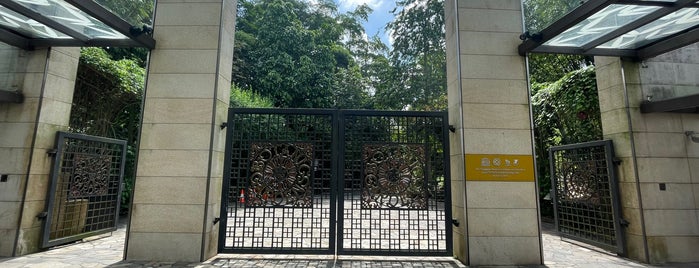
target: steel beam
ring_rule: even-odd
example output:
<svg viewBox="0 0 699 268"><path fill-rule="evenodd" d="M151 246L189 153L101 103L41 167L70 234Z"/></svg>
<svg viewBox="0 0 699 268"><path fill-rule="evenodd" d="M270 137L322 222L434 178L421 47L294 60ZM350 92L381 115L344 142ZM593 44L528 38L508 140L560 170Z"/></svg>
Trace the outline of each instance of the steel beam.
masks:
<svg viewBox="0 0 699 268"><path fill-rule="evenodd" d="M0 103L21 103L24 101L24 97L22 93L20 93L12 91L0 90Z"/></svg>
<svg viewBox="0 0 699 268"><path fill-rule="evenodd" d="M663 38L659 41L654 43L638 49L638 57L642 59L654 57L661 54L698 42L699 40L699 24L693 27L675 35L669 38Z"/></svg>
<svg viewBox="0 0 699 268"><path fill-rule="evenodd" d="M646 101L642 102L640 108L642 113L670 112L687 113L699 113L699 94L687 96L652 102Z"/></svg>
<svg viewBox="0 0 699 268"><path fill-rule="evenodd" d="M142 46L151 49L155 48L155 41L151 36L146 34L134 35L131 32L132 25L103 7L92 0L64 0L86 13L92 16L126 36L130 38Z"/></svg>
<svg viewBox="0 0 699 268"><path fill-rule="evenodd" d="M30 44L27 38L26 38L11 31L0 25L0 41L10 45L16 47L26 50L32 50L33 48Z"/></svg>

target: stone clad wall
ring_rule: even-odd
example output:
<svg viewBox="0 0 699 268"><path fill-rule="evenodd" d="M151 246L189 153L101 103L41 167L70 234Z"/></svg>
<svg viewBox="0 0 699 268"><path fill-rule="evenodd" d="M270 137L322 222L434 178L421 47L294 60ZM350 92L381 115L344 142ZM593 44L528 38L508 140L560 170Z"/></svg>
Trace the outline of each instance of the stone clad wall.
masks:
<svg viewBox="0 0 699 268"><path fill-rule="evenodd" d="M681 262L698 262L699 258L695 251L699 246L699 144L691 142L685 135L685 131L699 131L699 114L656 113L640 114L640 103L652 95L651 99L672 96L688 89L688 85L694 83L699 75L699 62L696 55L697 46L693 45L640 63L622 61L617 58L595 57L604 138L613 140L617 156L623 161L618 170L619 175L623 217L631 223L625 231L629 258L652 263Z"/></svg>

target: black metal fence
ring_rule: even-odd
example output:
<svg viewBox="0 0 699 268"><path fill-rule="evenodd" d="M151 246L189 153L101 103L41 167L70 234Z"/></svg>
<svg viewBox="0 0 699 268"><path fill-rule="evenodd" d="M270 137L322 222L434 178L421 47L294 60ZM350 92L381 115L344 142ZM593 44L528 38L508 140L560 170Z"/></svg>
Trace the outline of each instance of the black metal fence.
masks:
<svg viewBox="0 0 699 268"><path fill-rule="evenodd" d="M120 203L121 187L124 172L126 148L126 141L62 132L58 132L56 142L57 146L50 177L50 183L45 213L46 217L43 225L42 246L49 247L74 241L90 236L104 233L116 230Z"/></svg>
<svg viewBox="0 0 699 268"><path fill-rule="evenodd" d="M221 252L385 254L402 255L450 255L451 251L450 199L446 113L276 109L231 109L229 116L224 190L219 248Z"/></svg>
<svg viewBox="0 0 699 268"><path fill-rule="evenodd" d="M561 146L550 148L549 155L551 162L551 174L553 190L556 229L562 236L580 241L625 255L624 240L619 198L618 183L615 171L614 156L612 141L607 140Z"/></svg>

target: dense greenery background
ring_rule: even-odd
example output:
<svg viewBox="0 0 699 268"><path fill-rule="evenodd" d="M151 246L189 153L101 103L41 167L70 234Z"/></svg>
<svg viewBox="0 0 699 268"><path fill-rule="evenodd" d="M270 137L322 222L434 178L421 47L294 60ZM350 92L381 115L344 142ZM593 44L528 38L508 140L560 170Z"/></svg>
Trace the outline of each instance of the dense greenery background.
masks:
<svg viewBox="0 0 699 268"><path fill-rule="evenodd" d="M392 46L384 44L378 36L367 36L362 24L373 10L364 4L349 12L340 13L333 0L308 1L302 0L239 0L231 90L231 107L276 107L410 110L446 110L446 59L444 35L444 2L439 0L396 0L395 18L385 27L392 35ZM148 51L144 49L118 48L84 48L81 56L71 121L72 131L127 140L129 145L124 208L128 207L133 182L139 119ZM535 55L529 56L535 126L537 166L541 196L545 196L550 188L547 151L550 146L601 139L599 112L592 58L571 55ZM525 12L527 28L534 32L543 28L577 5L577 2L562 0L527 0ZM138 27L151 24L152 0L104 0L108 7Z"/></svg>

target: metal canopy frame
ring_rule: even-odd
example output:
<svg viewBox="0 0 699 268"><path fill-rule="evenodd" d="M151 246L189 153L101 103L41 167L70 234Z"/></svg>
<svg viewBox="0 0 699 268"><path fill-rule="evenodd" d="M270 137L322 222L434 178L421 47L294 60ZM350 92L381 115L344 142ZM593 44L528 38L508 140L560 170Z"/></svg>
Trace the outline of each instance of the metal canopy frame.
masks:
<svg viewBox="0 0 699 268"><path fill-rule="evenodd" d="M636 48L604 48L599 46L614 39L655 21L667 15L685 8L699 8L699 2L695 0L677 0L673 2L654 0L645 1L635 0L589 0L540 32L536 33L526 32L519 37L524 41L518 48L519 54L523 56L529 53L544 53L573 54L599 56L615 56L642 59L653 57L661 54L699 41L699 23L676 33L668 35ZM652 6L658 8L650 13L640 16L630 22L610 31L595 36L589 41L579 46L545 45L545 43L553 39L611 5Z"/></svg>
<svg viewBox="0 0 699 268"><path fill-rule="evenodd" d="M46 38L31 36L6 25L0 24L0 41L26 50L31 50L37 47L59 46L82 47L144 47L150 49L155 48L155 41L149 34L151 29L147 26L139 27L130 24L92 0L64 0L64 1L119 33L125 36L125 38L92 38L84 33L79 32L71 28L54 18L31 9L13 0L0 0L0 6L10 10L46 26L55 31L68 36L70 38Z"/></svg>
<svg viewBox="0 0 699 268"><path fill-rule="evenodd" d="M644 101L641 105L641 112L644 113L665 112L686 113L695 113L699 114L699 94L692 95L657 101L649 102L651 101Z"/></svg>

